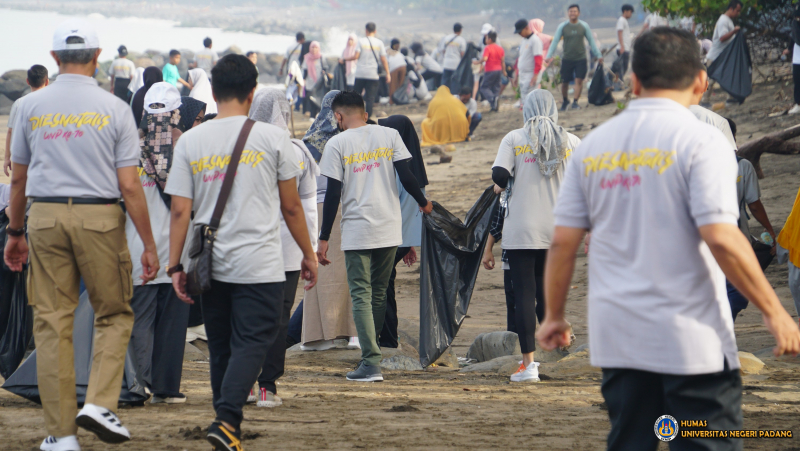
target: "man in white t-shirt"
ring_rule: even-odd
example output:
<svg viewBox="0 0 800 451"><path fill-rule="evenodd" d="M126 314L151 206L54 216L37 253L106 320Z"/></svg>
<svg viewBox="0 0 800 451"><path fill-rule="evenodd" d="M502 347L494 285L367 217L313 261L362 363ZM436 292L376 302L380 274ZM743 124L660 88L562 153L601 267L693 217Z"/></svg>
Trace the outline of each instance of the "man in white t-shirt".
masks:
<svg viewBox="0 0 800 451"><path fill-rule="evenodd" d="M211 37L206 37L203 42L204 48L196 53L195 56L197 67L203 69L210 79L212 70L214 66L219 61L219 56L212 48L213 43Z"/></svg>
<svg viewBox="0 0 800 451"><path fill-rule="evenodd" d="M12 133L17 112L20 106L23 102L24 97L16 100L13 105L9 114L6 138L4 160L4 172L6 176L10 176L11 166L12 166L11 157L11 151ZM48 70L43 66L38 64L33 66L28 70L26 82L31 87L31 92L35 92L49 85Z"/></svg>
<svg viewBox="0 0 800 451"><path fill-rule="evenodd" d="M725 13L721 15L716 24L713 35L711 48L706 56L706 67L710 67L711 65L733 41L736 35L740 30L740 26L735 26L734 21L741 13L743 6L741 0L731 0ZM704 96L701 105L705 106L709 106L713 92L715 81L711 78L709 87Z"/></svg>
<svg viewBox="0 0 800 451"><path fill-rule="evenodd" d="M380 368L381 351L376 338L383 328L386 308L386 294L397 248L402 242L402 218L395 172L405 190L417 201L422 213L429 214L434 206L425 197L409 167L409 161L412 157L396 129L367 124L368 117L364 108L364 101L358 93L346 91L336 95L331 106L339 127L344 131L328 140L320 164L321 174L328 179L319 244L318 257L321 264L326 265L330 263L327 259L328 241L341 199L342 207L341 231L342 235L341 248L344 252L355 323L362 352L362 359L357 369L347 374L347 380L369 382L383 380Z"/></svg>
<svg viewBox="0 0 800 451"><path fill-rule="evenodd" d="M127 58L128 52L126 46L122 45L118 49L118 58L113 61L110 70L111 86L110 91L122 100L129 103L131 94L128 87L136 71L135 63Z"/></svg>
<svg viewBox="0 0 800 451"><path fill-rule="evenodd" d="M632 16L634 12L634 7L629 4L622 5L622 14L619 18L616 26L618 46L617 53L620 62L615 62L612 67L616 69L616 73L619 79L623 79L628 69L632 42L632 37L628 21Z"/></svg>
<svg viewBox="0 0 800 451"><path fill-rule="evenodd" d="M519 19L515 25L515 33L519 34L523 39L520 44L519 49L517 83L520 89L521 99L525 99L529 93L537 87L540 73L544 59L543 43L540 38L533 33L528 20L524 19Z"/></svg>
<svg viewBox="0 0 800 451"><path fill-rule="evenodd" d="M450 81L455 71L458 67L467 49L467 41L461 36L463 27L460 23L455 23L453 27L453 33L443 37L440 41L438 47L439 54L443 55L442 66L443 70L441 84L447 86L452 90Z"/></svg>
<svg viewBox="0 0 800 451"><path fill-rule="evenodd" d="M308 289L316 283L317 263L310 239L295 178L301 173L288 133L270 124L249 122L247 117L257 85L257 70L245 56L232 54L221 58L213 70L212 87L219 111L217 117L182 135L175 149L165 192L172 196L170 232L170 265L168 270L177 294L184 302L193 303L186 290L187 277L180 259L183 254L189 225L193 222L192 241L197 239L199 226L210 222L227 173L233 151L245 124L252 124L232 182L232 187L215 235L211 287L201 297L211 361L211 382L216 419L208 429L207 440L218 449L238 449L241 442L242 409L261 369L268 350L278 338L282 310L285 277L281 246L279 213L282 213L293 238L302 249L301 278L309 280Z"/></svg>
<svg viewBox="0 0 800 451"><path fill-rule="evenodd" d="M302 64L300 58L303 46L306 41L305 36L303 32L298 32L296 35L296 43L289 46L286 52L279 71L279 76L283 75L285 68L288 72L291 66L292 62L297 62L298 66Z"/></svg>
<svg viewBox="0 0 800 451"><path fill-rule="evenodd" d="M355 55L351 58L343 59L343 62L357 60L356 76L353 90L364 98L368 115L372 118L373 107L378 91L382 68L388 85L392 82L388 64L386 48L383 42L375 37L377 30L375 23L369 21L365 28L366 37L359 39Z"/></svg>
<svg viewBox="0 0 800 451"><path fill-rule="evenodd" d="M602 390L611 420L608 449L657 450L659 439L671 440L679 434L676 419L690 418L707 422L708 430L738 430L742 428L742 381L730 307L725 290L725 276L763 312L766 326L776 339L775 355L800 353L800 330L784 308L760 268L751 247L737 227L738 209L735 183L737 170L732 147L718 129L697 120L687 108L704 89L706 78L695 37L684 30L660 27L642 35L633 45L633 93L639 97L619 115L588 134L572 157L574 164L568 166L555 209L555 230L547 261L545 290L547 299L545 319L537 335L541 347L549 350L567 343L569 330L564 311L577 251L587 230L592 233L589 267L588 326L592 365L603 368ZM741 439L679 437L685 449L741 449Z"/></svg>

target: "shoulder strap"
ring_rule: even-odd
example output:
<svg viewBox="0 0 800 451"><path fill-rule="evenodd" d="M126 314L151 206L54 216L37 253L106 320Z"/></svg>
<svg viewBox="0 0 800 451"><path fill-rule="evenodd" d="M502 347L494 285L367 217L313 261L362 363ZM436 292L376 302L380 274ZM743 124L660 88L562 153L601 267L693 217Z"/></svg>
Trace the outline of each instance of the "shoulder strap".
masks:
<svg viewBox="0 0 800 451"><path fill-rule="evenodd" d="M446 45L444 46L445 48L446 49L455 39L459 37L459 35L454 35L454 37L448 41Z"/></svg>
<svg viewBox="0 0 800 451"><path fill-rule="evenodd" d="M369 37L367 37L368 41L370 44L370 48L376 61L376 63L380 69L381 64L374 50L374 48Z"/></svg>
<svg viewBox="0 0 800 451"><path fill-rule="evenodd" d="M242 153L247 140L255 121L248 118L243 125L234 148L225 176L223 183L209 226L214 229L218 228L226 204L231 191L233 183Z"/></svg>

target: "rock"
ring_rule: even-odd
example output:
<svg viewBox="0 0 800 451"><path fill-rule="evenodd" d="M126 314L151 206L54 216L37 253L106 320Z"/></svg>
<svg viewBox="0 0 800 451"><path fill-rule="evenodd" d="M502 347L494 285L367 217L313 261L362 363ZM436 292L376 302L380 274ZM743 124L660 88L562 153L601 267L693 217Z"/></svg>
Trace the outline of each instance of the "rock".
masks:
<svg viewBox="0 0 800 451"><path fill-rule="evenodd" d="M419 350L419 323L405 318L398 318L398 335L400 341L409 343L415 350Z"/></svg>
<svg viewBox="0 0 800 451"><path fill-rule="evenodd" d="M221 57L223 57L229 54L233 54L242 55L243 51L237 46L233 45L218 55Z"/></svg>
<svg viewBox="0 0 800 451"><path fill-rule="evenodd" d="M542 349L536 349L534 353L534 361L542 363L549 363L556 362L564 358L570 354L568 351L563 351L558 348L552 351L546 351Z"/></svg>
<svg viewBox="0 0 800 451"><path fill-rule="evenodd" d="M456 146L453 144L449 144L445 146L444 150L447 152L452 152L456 151Z"/></svg>
<svg viewBox="0 0 800 451"><path fill-rule="evenodd" d="M576 348L573 352L573 353L577 353L583 351L589 351L589 345L588 343L584 343Z"/></svg>
<svg viewBox="0 0 800 451"><path fill-rule="evenodd" d="M453 368L459 368L458 357L450 346L434 363L435 365L444 367Z"/></svg>
<svg viewBox="0 0 800 451"><path fill-rule="evenodd" d="M14 102L4 95L0 94L0 115L6 115L10 114L11 107L12 107Z"/></svg>
<svg viewBox="0 0 800 451"><path fill-rule="evenodd" d="M25 81L27 78L27 70L21 69L15 70L8 71L1 76L2 80L10 80L15 79Z"/></svg>
<svg viewBox="0 0 800 451"><path fill-rule="evenodd" d="M432 146L428 148L428 152L433 155L444 155L444 151L442 147L440 146Z"/></svg>
<svg viewBox="0 0 800 451"><path fill-rule="evenodd" d="M520 359L507 362L503 365L497 370L497 374L505 376L510 376L516 372L520 366L521 355Z"/></svg>
<svg viewBox="0 0 800 451"><path fill-rule="evenodd" d="M441 155L440 158L440 164L446 164L452 162L452 156L448 155Z"/></svg>
<svg viewBox="0 0 800 451"><path fill-rule="evenodd" d="M25 94L31 90L24 80L14 79L6 80L0 83L0 94L4 95L13 101L17 100Z"/></svg>
<svg viewBox="0 0 800 451"><path fill-rule="evenodd" d="M506 356L500 357L484 362L473 364L462 368L459 372L468 373L496 373L501 369L503 369L508 366L514 366L513 371L508 374L512 374L519 367L519 363L522 359L522 355L515 355L511 356Z"/></svg>
<svg viewBox="0 0 800 451"><path fill-rule="evenodd" d="M765 365L763 361L751 353L739 351L739 359L741 367L740 371L743 375L754 374L759 374Z"/></svg>
<svg viewBox="0 0 800 451"><path fill-rule="evenodd" d="M466 355L467 359L474 359L480 362L490 361L499 357L515 355L521 355L521 351L518 337L516 333L505 331L499 331L497 332L484 333L477 336Z"/></svg>
<svg viewBox="0 0 800 451"><path fill-rule="evenodd" d="M206 361L208 360L207 356L191 343L185 343L185 349L183 359L185 361Z"/></svg>
<svg viewBox="0 0 800 451"><path fill-rule="evenodd" d="M156 65L152 58L144 56L138 58L134 60L134 63L137 68L141 67L145 68Z"/></svg>
<svg viewBox="0 0 800 451"><path fill-rule="evenodd" d="M423 368L419 361L404 355L396 355L382 360L380 365L382 369L391 370L414 371L422 371Z"/></svg>

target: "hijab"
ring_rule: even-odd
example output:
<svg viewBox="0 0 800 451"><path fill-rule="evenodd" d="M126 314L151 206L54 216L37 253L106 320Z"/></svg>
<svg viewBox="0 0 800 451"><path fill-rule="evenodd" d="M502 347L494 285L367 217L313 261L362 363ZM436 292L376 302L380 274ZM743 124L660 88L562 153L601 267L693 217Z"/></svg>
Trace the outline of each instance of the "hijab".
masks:
<svg viewBox="0 0 800 451"><path fill-rule="evenodd" d="M351 58L355 56L357 52L358 44L358 38L355 33L351 33L348 38L348 43L343 53L344 59ZM354 73L356 69L356 60L346 61L346 74L350 75ZM353 44L349 44L350 40L352 40Z"/></svg>
<svg viewBox="0 0 800 451"><path fill-rule="evenodd" d="M406 147L409 151L412 157L409 166L421 189L428 185L427 175L421 151L419 138L412 122L407 116L401 115L394 115L387 118L378 120L378 125L394 129L398 131Z"/></svg>
<svg viewBox="0 0 800 451"><path fill-rule="evenodd" d="M142 87L144 86L144 80L143 76L145 68L139 67L134 74L133 78L132 78L130 84L129 82L128 90L134 94Z"/></svg>
<svg viewBox="0 0 800 451"><path fill-rule="evenodd" d="M321 51L319 55L314 55L312 50L316 48L321 50L319 42L313 40L310 45L309 52L305 54L304 59L307 69L310 80L314 83L316 83L318 79L318 75L316 66L316 62L321 59Z"/></svg>
<svg viewBox="0 0 800 451"><path fill-rule="evenodd" d="M165 82L161 82L153 85L146 95L145 102L145 113L141 123L141 128L144 133L140 140L141 153L140 158L141 166L147 176L155 181L162 199L169 208L171 204L171 197L164 192L172 162L174 148L173 135L173 129L184 131L180 108L182 104L180 94L174 85Z"/></svg>
<svg viewBox="0 0 800 451"><path fill-rule="evenodd" d="M212 114L218 112L216 103L213 97L211 85L205 70L198 68L189 70L189 80L193 87L189 96L206 104L206 114Z"/></svg>
<svg viewBox="0 0 800 451"><path fill-rule="evenodd" d="M142 120L144 108L143 109L145 95L150 88L156 83L163 81L163 76L161 70L154 66L152 66L145 69L142 76L143 80L143 85L135 94L131 106L136 124L140 124Z"/></svg>
<svg viewBox="0 0 800 451"><path fill-rule="evenodd" d="M537 89L527 95L523 109L523 116L525 121L524 130L530 145L537 159L541 173L547 177L551 176L556 173L565 157L568 144L568 134L561 126L557 125L558 117L558 111L555 99L549 91Z"/></svg>
<svg viewBox="0 0 800 451"><path fill-rule="evenodd" d="M333 90L326 94L321 103L321 109L314 122L304 136L303 141L317 163L320 161L325 146L329 140L340 132L338 125L331 107L334 97L341 91Z"/></svg>
<svg viewBox="0 0 800 451"><path fill-rule="evenodd" d="M181 105L179 109L181 117L181 128L184 132L189 130L193 127L195 119L200 112L204 112L206 108L206 104L203 102L193 98L184 96L185 97L181 97Z"/></svg>
<svg viewBox="0 0 800 451"><path fill-rule="evenodd" d="M548 51L552 42L553 38L552 36L543 33L545 22L541 19L535 18L537 19L532 19L529 23L530 28L534 35L540 38L543 44L543 51L546 52Z"/></svg>

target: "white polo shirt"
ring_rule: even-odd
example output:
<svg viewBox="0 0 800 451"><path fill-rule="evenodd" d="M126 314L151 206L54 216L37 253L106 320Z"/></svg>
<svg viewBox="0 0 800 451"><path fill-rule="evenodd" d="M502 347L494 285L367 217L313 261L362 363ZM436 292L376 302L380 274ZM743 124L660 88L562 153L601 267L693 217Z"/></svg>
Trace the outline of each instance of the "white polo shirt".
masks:
<svg viewBox="0 0 800 451"><path fill-rule="evenodd" d="M113 78L119 78L132 79L136 71L136 67L133 61L126 58L116 58L112 63L111 69L110 71Z"/></svg>
<svg viewBox="0 0 800 451"><path fill-rule="evenodd" d="M588 326L592 365L606 368L624 368L679 375L705 374L722 371L725 360L731 369L740 368L724 275L697 229L701 226L720 223L736 225L738 217L736 185L737 167L731 146L719 130L697 120L687 108L666 98L633 100L624 112L588 134L573 155L564 178L555 211L555 226L590 229L592 237L589 260Z"/></svg>

